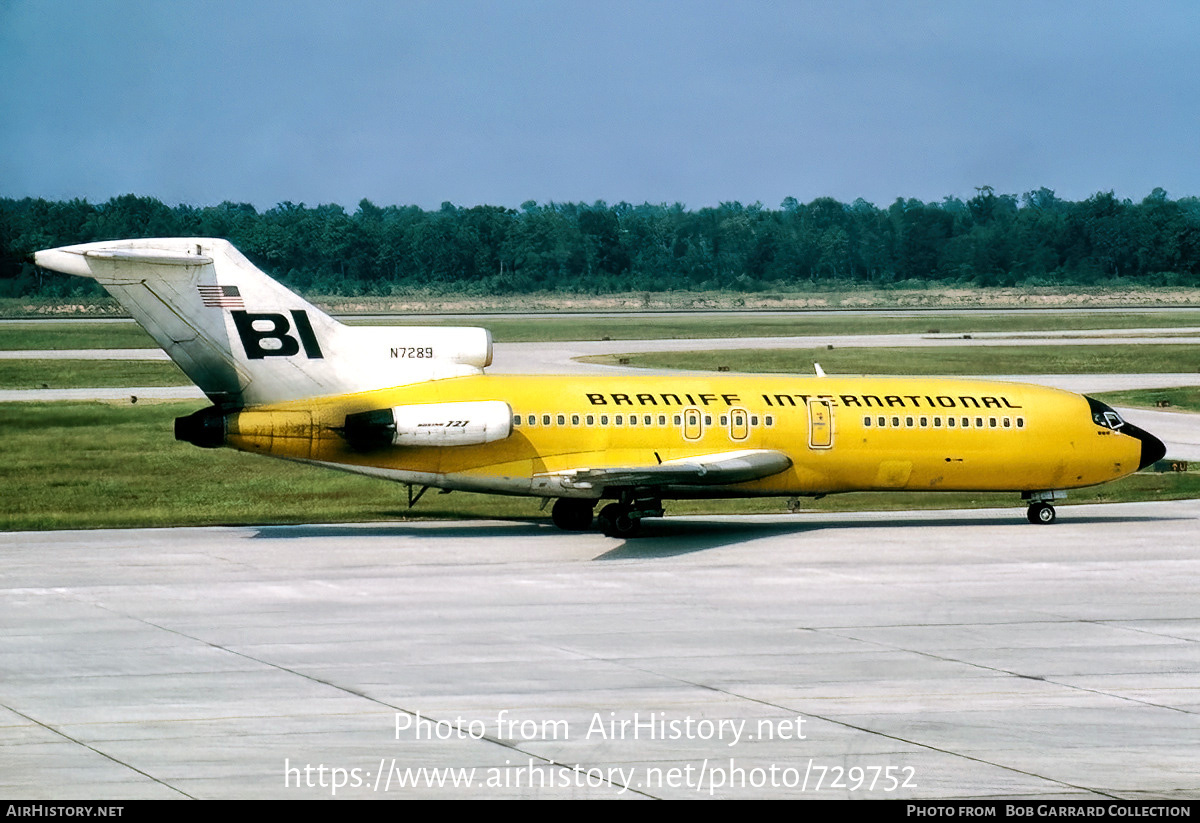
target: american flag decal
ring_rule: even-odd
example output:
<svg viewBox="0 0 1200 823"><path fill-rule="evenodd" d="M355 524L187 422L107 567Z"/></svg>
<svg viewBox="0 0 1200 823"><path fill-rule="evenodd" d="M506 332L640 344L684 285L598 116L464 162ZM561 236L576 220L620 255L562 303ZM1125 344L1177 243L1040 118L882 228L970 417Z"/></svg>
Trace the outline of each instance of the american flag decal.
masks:
<svg viewBox="0 0 1200 823"><path fill-rule="evenodd" d="M245 305L237 286L203 285L198 285L198 289L204 306L217 308L244 309Z"/></svg>

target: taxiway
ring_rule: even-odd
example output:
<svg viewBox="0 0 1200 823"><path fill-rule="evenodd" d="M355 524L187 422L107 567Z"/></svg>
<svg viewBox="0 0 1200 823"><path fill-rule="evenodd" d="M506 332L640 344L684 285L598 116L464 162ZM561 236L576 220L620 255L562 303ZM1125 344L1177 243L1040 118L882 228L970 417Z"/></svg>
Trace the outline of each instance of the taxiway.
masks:
<svg viewBox="0 0 1200 823"><path fill-rule="evenodd" d="M551 797L1200 798L1200 557L1196 549L1200 501L1068 507L1052 528L1030 527L1018 510L665 519L633 543L561 532L543 523L461 522L0 534L0 661L0 796L41 799L104 798Z"/></svg>

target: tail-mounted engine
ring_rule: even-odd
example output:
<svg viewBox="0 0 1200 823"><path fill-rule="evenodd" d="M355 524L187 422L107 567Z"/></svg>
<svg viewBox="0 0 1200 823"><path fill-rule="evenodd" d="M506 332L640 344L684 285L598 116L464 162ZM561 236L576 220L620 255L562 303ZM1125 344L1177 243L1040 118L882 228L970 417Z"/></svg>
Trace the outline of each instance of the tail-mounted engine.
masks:
<svg viewBox="0 0 1200 823"><path fill-rule="evenodd" d="M365 451L391 446L448 446L479 445L505 439L512 434L512 408L504 401L477 401L399 406L346 415L344 426L338 431L353 448Z"/></svg>
<svg viewBox="0 0 1200 823"><path fill-rule="evenodd" d="M190 443L201 448L217 448L225 445L226 429L226 411L216 406L212 406L198 411L184 417L176 418L174 422L175 440Z"/></svg>

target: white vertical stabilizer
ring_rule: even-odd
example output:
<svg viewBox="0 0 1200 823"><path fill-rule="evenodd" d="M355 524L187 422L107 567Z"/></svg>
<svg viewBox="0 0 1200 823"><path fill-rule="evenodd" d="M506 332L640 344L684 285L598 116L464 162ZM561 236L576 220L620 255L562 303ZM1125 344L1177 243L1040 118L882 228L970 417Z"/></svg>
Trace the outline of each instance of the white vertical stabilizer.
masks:
<svg viewBox="0 0 1200 823"><path fill-rule="evenodd" d="M316 396L348 393L480 373L491 361L491 339L486 329L426 327L347 327L265 275L225 239L166 238L96 242L36 252L35 263L45 268L95 279L122 304L179 366L219 407L243 407Z"/></svg>

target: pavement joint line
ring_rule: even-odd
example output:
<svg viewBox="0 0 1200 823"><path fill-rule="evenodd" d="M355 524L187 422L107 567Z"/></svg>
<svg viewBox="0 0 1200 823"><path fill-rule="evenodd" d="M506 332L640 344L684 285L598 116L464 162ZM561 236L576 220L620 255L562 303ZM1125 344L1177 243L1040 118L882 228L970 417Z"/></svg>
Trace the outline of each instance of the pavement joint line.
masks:
<svg viewBox="0 0 1200 823"><path fill-rule="evenodd" d="M1117 795L1107 793L1096 788L1078 785L1009 765L960 752L859 725L827 715L799 711L778 703L737 693L720 687L674 677L617 661L609 660L605 662L623 664L632 670L667 678L683 684L783 711L800 713L806 718L818 719L828 723L875 737L909 745L917 748L967 760L1029 777L1059 786L1086 792L1111 799L1122 799Z"/></svg>
<svg viewBox="0 0 1200 823"><path fill-rule="evenodd" d="M434 723L448 723L419 712L389 703L381 699L350 687L272 662L170 627L161 625L147 619L110 608L102 603L72 595L81 601L110 613L241 658L275 670L283 672L373 703L396 712L424 718ZM557 762L543 755L524 749L517 743L487 733L473 739L493 744L539 761L546 765L570 771L579 770L570 765ZM85 743L76 740L46 725L50 731L55 731L63 736L136 771L162 784L161 781L129 764L125 764ZM612 781L606 775L604 782L613 787L654 799L659 799L634 786L628 786ZM41 726L45 725L32 718L27 718ZM23 713L13 710L16 714L26 717ZM181 790L163 783L185 795ZM583 764L575 764L577 768Z"/></svg>
<svg viewBox="0 0 1200 823"><path fill-rule="evenodd" d="M1196 713L1183 708L1160 704L1123 695L1064 682L1042 675L1029 675L999 667L917 649L912 649L876 641L833 632L837 636L878 646L882 648L913 654L944 662L954 663L977 669L1020 678L1036 680L1067 689L1109 698L1148 707L1177 712L1187 715L1191 715ZM1103 625L1096 621L1080 620L1053 621L1055 622Z"/></svg>
<svg viewBox="0 0 1200 823"><path fill-rule="evenodd" d="M157 777L94 746L74 737L59 729L7 704L0 704L5 709L54 734L59 736L68 741L84 748L116 764L143 776L152 781L179 794L188 799L198 799L179 788Z"/></svg>

